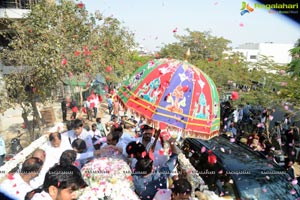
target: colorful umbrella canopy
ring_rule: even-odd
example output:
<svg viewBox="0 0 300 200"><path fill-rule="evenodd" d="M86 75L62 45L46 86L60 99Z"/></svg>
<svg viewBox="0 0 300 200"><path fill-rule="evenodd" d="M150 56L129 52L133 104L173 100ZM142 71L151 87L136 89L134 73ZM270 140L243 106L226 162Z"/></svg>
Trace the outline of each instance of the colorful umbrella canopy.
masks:
<svg viewBox="0 0 300 200"><path fill-rule="evenodd" d="M204 139L209 139L219 133L220 123L220 107L218 91L213 81L203 72L200 69L185 61L170 59L157 59L149 62L138 69L124 84L119 90L118 94L125 106L132 111L136 112L157 123L162 123L166 124L170 127L177 128L183 131L185 137L192 137Z"/></svg>

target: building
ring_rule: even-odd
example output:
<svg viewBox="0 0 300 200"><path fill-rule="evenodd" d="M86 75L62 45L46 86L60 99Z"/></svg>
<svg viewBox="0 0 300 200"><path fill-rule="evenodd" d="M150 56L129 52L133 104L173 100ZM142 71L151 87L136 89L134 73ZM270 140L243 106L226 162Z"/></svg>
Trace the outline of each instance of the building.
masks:
<svg viewBox="0 0 300 200"><path fill-rule="evenodd" d="M259 61L260 58L261 60L261 56L266 56L273 60L276 64L283 65L285 65L291 62L292 58L290 54L289 50L293 48L295 46L292 44L287 44L277 43L268 42L264 43L247 43L240 45L236 48L231 51L236 52L240 52L246 57L246 61L254 63Z"/></svg>
<svg viewBox="0 0 300 200"><path fill-rule="evenodd" d="M0 19L8 18L11 19L20 19L24 17L25 15L29 13L30 9L30 5L37 2L37 0L1 0L0 5Z"/></svg>
<svg viewBox="0 0 300 200"><path fill-rule="evenodd" d="M37 0L0 0L0 32L3 34L0 34L0 51L5 47L7 47L9 43L9 39L7 39L12 37L12 31L8 29L9 23L16 20L21 20L25 17L30 13L30 9L32 5L37 3L39 1ZM14 72L18 70L15 66L11 66L11 64L2 62L0 61L0 89L2 89L4 85L3 79L2 79L5 74L8 74Z"/></svg>
<svg viewBox="0 0 300 200"><path fill-rule="evenodd" d="M22 20L25 16L29 14L31 5L35 4L39 1L37 0L1 0L0 3L0 32L5 33L9 33L8 26L9 21L18 20ZM1 35L0 36L0 50L4 47L8 45L8 42L6 38Z"/></svg>

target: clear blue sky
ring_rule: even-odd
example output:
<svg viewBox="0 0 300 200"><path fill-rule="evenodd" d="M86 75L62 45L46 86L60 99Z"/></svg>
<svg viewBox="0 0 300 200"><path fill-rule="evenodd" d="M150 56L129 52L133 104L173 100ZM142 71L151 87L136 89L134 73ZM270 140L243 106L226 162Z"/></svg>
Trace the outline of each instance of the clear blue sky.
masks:
<svg viewBox="0 0 300 200"><path fill-rule="evenodd" d="M177 34L186 34L184 29L188 28L194 31L211 31L212 35L226 38L232 41L231 47L236 47L237 45L249 42L295 43L300 36L300 26L294 22L279 14L272 14L264 9L256 9L252 12L241 16L240 11L243 0L148 0L82 0L88 11L93 12L97 9L106 16L113 16L123 22L123 26L135 33L135 40L147 50L159 50L156 48L175 41L173 30L177 27ZM249 4L253 7L255 2L248 0Z"/></svg>

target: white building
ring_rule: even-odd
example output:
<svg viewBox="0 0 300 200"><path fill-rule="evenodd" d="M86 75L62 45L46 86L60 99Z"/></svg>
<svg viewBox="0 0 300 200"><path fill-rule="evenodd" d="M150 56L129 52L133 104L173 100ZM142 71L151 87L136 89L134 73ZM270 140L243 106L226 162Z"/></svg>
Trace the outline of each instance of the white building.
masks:
<svg viewBox="0 0 300 200"><path fill-rule="evenodd" d="M0 19L6 18L13 19L20 19L29 14L31 4L34 4L38 2L38 0L1 0L0 3Z"/></svg>
<svg viewBox="0 0 300 200"><path fill-rule="evenodd" d="M289 50L293 48L295 46L292 44L270 43L268 42L269 43L247 43L240 45L236 48L231 51L236 52L240 52L245 56L247 61L250 62L258 62L260 58L260 56L266 56L273 60L276 64L284 65L289 64L292 58L290 54Z"/></svg>

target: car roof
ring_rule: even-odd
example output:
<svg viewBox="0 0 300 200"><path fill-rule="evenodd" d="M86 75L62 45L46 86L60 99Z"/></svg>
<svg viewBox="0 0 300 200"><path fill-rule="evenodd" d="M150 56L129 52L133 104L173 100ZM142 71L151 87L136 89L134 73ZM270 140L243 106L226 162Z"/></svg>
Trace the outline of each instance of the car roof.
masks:
<svg viewBox="0 0 300 200"><path fill-rule="evenodd" d="M223 136L219 136L213 138L209 140L203 140L191 138L186 139L195 144L199 143L204 146L208 149L212 150L213 152L218 158L222 163L224 167L228 170L237 171L248 170L252 172L258 171L275 169L276 170L282 170L282 168L274 163L267 160L261 154L254 152L250 149L234 142L230 142L228 139ZM251 168L248 167L251 166Z"/></svg>
<svg viewBox="0 0 300 200"><path fill-rule="evenodd" d="M249 197L249 199L294 199L300 196L300 189L298 185L291 185L292 180L291 178L282 167L273 162L272 162L265 158L260 154L243 145L232 142L227 138L223 136L219 136L208 140L203 140L191 138L186 139L189 143L200 148L199 144L206 147L207 150L212 150L217 157L219 163L220 161L227 174L229 172L237 187L241 191L253 191L247 193L256 193L257 197ZM243 197L248 196L248 194L239 194ZM281 196L284 195L284 198Z"/></svg>

